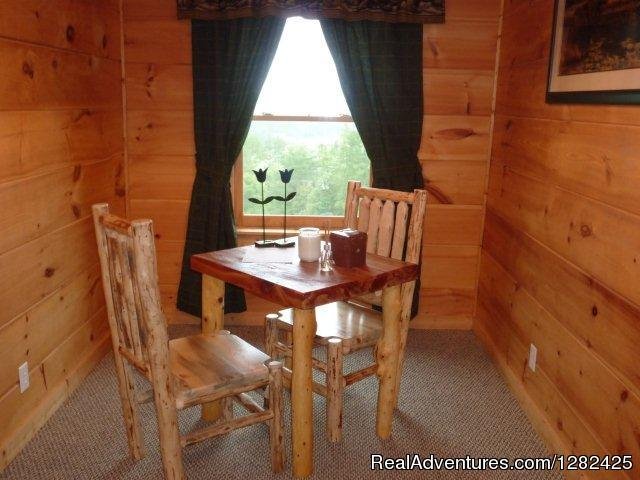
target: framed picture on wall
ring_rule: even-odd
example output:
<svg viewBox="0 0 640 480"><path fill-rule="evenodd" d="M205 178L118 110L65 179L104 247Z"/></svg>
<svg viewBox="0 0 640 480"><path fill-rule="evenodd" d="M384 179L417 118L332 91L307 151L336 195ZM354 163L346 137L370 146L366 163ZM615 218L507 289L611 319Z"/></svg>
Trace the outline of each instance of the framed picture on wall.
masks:
<svg viewBox="0 0 640 480"><path fill-rule="evenodd" d="M591 0L556 0L551 48L547 94L547 103L597 103L620 104L640 104L640 2L636 0L617 0L613 1Z"/></svg>

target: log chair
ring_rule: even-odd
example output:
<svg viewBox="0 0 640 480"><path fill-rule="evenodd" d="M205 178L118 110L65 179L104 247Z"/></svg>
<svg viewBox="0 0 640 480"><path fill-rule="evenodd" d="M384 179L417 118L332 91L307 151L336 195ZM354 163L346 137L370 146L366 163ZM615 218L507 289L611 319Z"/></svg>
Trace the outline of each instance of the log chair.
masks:
<svg viewBox="0 0 640 480"><path fill-rule="evenodd" d="M313 346L326 348L327 362L313 358L313 368L325 373L326 383L313 382L313 390L326 398L326 426L329 439L334 442L341 441L343 409L342 400L344 388L374 374L381 376L378 359L381 354L382 314L371 306L384 306L381 292L375 292L347 302L334 302L316 308L317 328ZM426 210L427 194L425 190L416 190L410 193L381 189L362 187L360 182L349 181L347 191L344 226L367 232L367 252L418 264L420 259L423 225ZM283 374L286 388L290 388L292 347L293 313L290 309L266 315L266 342L267 354L273 358L284 357L285 364ZM402 307L400 335L401 360L398 368L401 373L415 285L415 281L402 285L400 296ZM352 373L343 375L343 357L347 354L373 346L375 363Z"/></svg>
<svg viewBox="0 0 640 480"><path fill-rule="evenodd" d="M158 423L161 453L165 478L169 480L185 478L182 460L182 447L256 423L267 422L269 426L272 469L275 473L283 470L282 419L282 365L228 331L221 331L168 340L165 317L161 309L152 221L148 220L129 221L110 214L108 204L97 204L92 207L102 273L102 280L110 327L120 396L130 451L135 460L144 457L144 443L138 410L138 403L154 400ZM177 414L180 409L209 402L220 399L224 409L222 421L185 434L179 432ZM150 382L151 391L138 394L133 376L135 368ZM268 397L268 408L261 407L246 392L266 389ZM238 403L248 414L233 419L232 402Z"/></svg>

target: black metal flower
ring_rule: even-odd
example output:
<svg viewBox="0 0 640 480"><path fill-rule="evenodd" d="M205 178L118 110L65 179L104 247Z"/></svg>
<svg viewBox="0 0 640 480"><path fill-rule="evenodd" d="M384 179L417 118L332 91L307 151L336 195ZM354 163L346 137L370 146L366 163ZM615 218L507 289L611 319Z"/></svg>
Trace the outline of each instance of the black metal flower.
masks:
<svg viewBox="0 0 640 480"><path fill-rule="evenodd" d="M281 179L282 182L286 184L290 182L294 169L289 170L285 169L284 171L282 170L279 171Z"/></svg>
<svg viewBox="0 0 640 480"><path fill-rule="evenodd" d="M252 171L255 175L258 182L263 183L266 181L266 177L268 168L263 169L254 170Z"/></svg>

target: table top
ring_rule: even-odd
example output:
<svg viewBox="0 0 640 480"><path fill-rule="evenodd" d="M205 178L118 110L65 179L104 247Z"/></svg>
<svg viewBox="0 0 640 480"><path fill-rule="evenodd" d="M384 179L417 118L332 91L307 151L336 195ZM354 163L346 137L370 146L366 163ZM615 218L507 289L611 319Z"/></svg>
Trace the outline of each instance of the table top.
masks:
<svg viewBox="0 0 640 480"><path fill-rule="evenodd" d="M318 262L299 262L296 252L293 263L247 263L242 260L250 249L255 249L254 245L194 255L191 258L191 269L238 286L253 294L282 306L309 309L320 305L353 297L410 281L415 280L419 273L418 265L367 253L366 266L349 268L335 266L333 272L321 272Z"/></svg>

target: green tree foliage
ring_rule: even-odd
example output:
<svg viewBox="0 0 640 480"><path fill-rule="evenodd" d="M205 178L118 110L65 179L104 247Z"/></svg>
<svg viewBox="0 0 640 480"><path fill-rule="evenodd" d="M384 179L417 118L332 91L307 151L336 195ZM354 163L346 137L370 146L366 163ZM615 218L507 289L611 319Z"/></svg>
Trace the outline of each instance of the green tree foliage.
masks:
<svg viewBox="0 0 640 480"><path fill-rule="evenodd" d="M353 123L319 122L292 122L254 121L244 145L243 154L244 212L248 214L260 214L260 206L247 201L249 197L260 198L260 185L256 180L252 170L269 167L264 196L283 195L283 188L278 171L286 168L295 170L287 191L298 191L297 196L287 204L287 213L293 215L343 215L347 180L358 180L368 186L370 163L361 140ZM265 213L269 215L282 215L282 202L273 202L265 206Z"/></svg>

